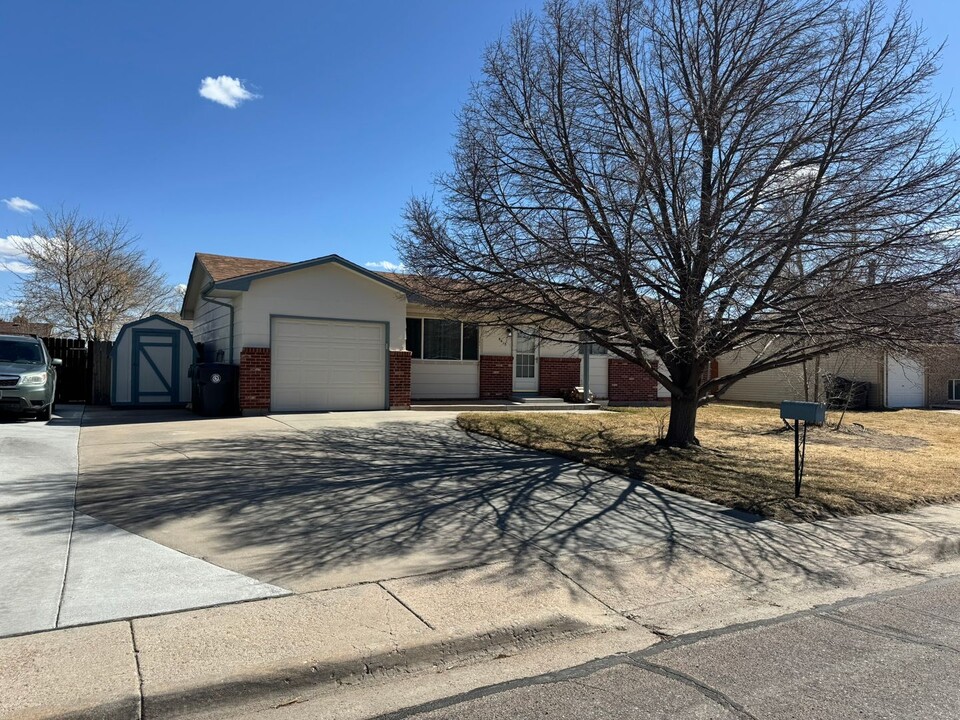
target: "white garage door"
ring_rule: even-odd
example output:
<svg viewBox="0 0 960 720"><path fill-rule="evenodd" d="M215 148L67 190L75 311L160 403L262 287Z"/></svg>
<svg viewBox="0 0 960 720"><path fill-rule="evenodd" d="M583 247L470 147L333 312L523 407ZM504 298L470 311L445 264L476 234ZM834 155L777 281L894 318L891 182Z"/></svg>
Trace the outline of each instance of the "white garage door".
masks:
<svg viewBox="0 0 960 720"><path fill-rule="evenodd" d="M365 410L386 409L386 346L385 327L382 323L274 318L272 324L271 375L271 409L277 412L292 411Z"/></svg>
<svg viewBox="0 0 960 720"><path fill-rule="evenodd" d="M893 408L908 408L921 407L925 406L924 397L925 391L924 370L921 364L909 358L888 356L887 363L887 406Z"/></svg>

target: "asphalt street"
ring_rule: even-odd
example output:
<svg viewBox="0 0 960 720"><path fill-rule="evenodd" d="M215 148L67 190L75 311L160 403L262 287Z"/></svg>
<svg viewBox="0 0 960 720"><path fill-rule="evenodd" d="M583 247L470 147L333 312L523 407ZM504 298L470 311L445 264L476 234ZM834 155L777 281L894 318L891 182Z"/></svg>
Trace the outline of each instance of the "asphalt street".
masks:
<svg viewBox="0 0 960 720"><path fill-rule="evenodd" d="M78 407L63 407L50 423L4 419L0 423L0 637L93 622L159 613L284 594L284 590L186 555L74 510L78 471L78 443L82 410Z"/></svg>
<svg viewBox="0 0 960 720"><path fill-rule="evenodd" d="M851 718L951 720L960 716L960 578L953 577L890 593L845 602L777 619L679 638L631 655L618 655L556 673L486 688L379 718L382 720L472 720L553 718L570 720L640 718L648 719L845 720Z"/></svg>

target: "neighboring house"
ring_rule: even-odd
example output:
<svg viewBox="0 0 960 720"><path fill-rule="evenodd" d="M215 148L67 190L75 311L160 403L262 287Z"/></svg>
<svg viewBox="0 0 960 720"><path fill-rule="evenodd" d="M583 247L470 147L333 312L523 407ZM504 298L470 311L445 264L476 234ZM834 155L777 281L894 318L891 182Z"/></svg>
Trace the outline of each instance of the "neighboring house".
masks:
<svg viewBox="0 0 960 720"><path fill-rule="evenodd" d="M53 329L52 325L48 323L14 320L12 321L0 321L0 335L35 335L39 337L49 337Z"/></svg>
<svg viewBox="0 0 960 720"><path fill-rule="evenodd" d="M246 412L405 408L414 400L457 399L506 399L515 394L556 395L583 383L580 349L576 343L541 342L519 330L475 324L470 318L451 319L421 301L402 275L372 272L334 254L293 264L199 253L195 256L180 317L193 323L193 338L203 346L203 360L240 364L241 408ZM616 402L644 402L658 400L658 383L636 364L610 357L594 346L590 359L590 386L595 395Z"/></svg>
<svg viewBox="0 0 960 720"><path fill-rule="evenodd" d="M854 381L871 383L867 406L875 408L917 408L960 405L960 345L932 347L921 356L914 358L880 352L850 351L821 358L820 362L810 361L806 364L808 388L823 388L823 374L835 374ZM803 365L795 365L790 367L751 375L737 382L722 395L722 400L775 403L785 399L805 399ZM718 359L719 374L728 374L746 366L755 355L746 349L739 353L726 354Z"/></svg>

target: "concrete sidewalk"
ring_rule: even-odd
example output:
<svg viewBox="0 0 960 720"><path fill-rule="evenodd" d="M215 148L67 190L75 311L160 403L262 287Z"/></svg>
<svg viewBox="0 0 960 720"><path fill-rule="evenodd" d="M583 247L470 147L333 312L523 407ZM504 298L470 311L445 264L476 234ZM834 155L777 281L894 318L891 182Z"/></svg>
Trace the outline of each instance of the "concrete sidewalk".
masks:
<svg viewBox="0 0 960 720"><path fill-rule="evenodd" d="M461 691L513 672L533 674L551 669L551 663L578 661L644 647L664 637L780 615L853 596L909 585L959 569L954 559L960 549L960 506L937 506L902 515L870 516L803 525L724 519L725 545L715 531L707 543L699 525L678 526L670 544L616 550L586 548L543 554L517 574L508 560L467 568L303 593L293 596L49 632L0 640L0 718L234 716L238 703L268 708L323 695L314 717L363 717L425 700L423 684L405 682L387 692L370 693L363 704L347 702L352 687L370 688L407 673L448 673L444 692ZM527 655L562 646L564 650L539 655L536 668L520 661ZM469 678L455 670L470 665Z"/></svg>
<svg viewBox="0 0 960 720"><path fill-rule="evenodd" d="M74 503L78 480L78 445L83 407L61 406L52 422L0 422L0 549L0 637L81 624L288 594L285 590L190 556L75 510Z"/></svg>

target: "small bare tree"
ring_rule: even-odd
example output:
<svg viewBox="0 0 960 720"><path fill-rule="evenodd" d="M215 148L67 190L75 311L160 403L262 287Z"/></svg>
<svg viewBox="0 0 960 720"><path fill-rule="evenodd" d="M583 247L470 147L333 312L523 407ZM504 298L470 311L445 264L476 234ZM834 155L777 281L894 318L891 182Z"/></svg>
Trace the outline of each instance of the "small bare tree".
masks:
<svg viewBox="0 0 960 720"><path fill-rule="evenodd" d="M18 241L18 248L29 271L18 273L20 281L16 302L22 314L52 324L56 333L86 340L104 340L112 338L123 323L153 312L171 310L176 304L176 290L169 285L156 260L149 260L137 245L138 237L131 233L127 223L119 220L108 222L83 217L74 209L47 214L45 223L34 226L31 237Z"/></svg>
<svg viewBox="0 0 960 720"><path fill-rule="evenodd" d="M452 171L439 178L440 201L411 199L397 240L401 256L432 300L455 312L472 313L510 324L539 323L543 334L575 331L651 372L673 395L667 445L696 445L696 411L704 399L747 376L868 343L905 349L935 337L956 322L960 259L960 153L938 133L944 105L928 93L939 60L903 6L886 15L883 0L550 0L541 16L525 15L486 54L484 71L461 115ZM760 347L746 367L714 379L707 372L711 360L724 353Z"/></svg>

